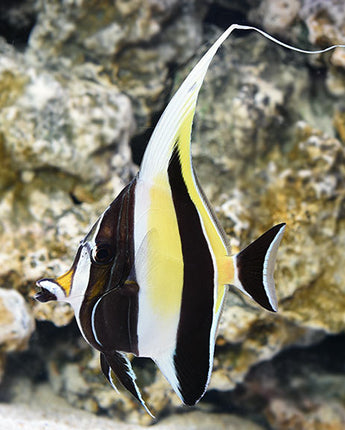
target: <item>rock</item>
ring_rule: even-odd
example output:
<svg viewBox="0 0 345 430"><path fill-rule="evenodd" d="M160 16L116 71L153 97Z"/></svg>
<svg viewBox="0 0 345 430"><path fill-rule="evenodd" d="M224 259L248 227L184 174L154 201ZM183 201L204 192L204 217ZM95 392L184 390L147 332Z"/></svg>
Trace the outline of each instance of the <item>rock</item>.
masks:
<svg viewBox="0 0 345 430"><path fill-rule="evenodd" d="M298 405L287 402L280 399L276 399L271 402L268 411L268 419L272 428L279 430L287 430L292 428L295 430L319 429L326 430L342 430L345 425L345 409L337 402L319 405L309 404Z"/></svg>
<svg viewBox="0 0 345 430"><path fill-rule="evenodd" d="M61 342L59 346L55 346L57 352L51 356L48 366L49 381L55 393L64 397L69 403L77 408L84 409L90 412L97 413L106 411L107 415L113 417L121 417L124 421L138 423L145 425L152 423L152 419L132 396L122 390L120 392L116 392L105 379L100 369L99 352L90 349L82 340L78 345L71 345L66 349ZM155 402L150 405L159 418L161 412L169 403L169 399L164 400L165 391L160 391L157 395ZM137 373L142 391L144 397L149 399L149 394L151 390L150 384L152 377L149 378L150 382L146 381L145 373L145 369L141 368Z"/></svg>
<svg viewBox="0 0 345 430"><path fill-rule="evenodd" d="M35 328L35 323L32 315L28 308L22 295L17 291L0 288L0 347L2 352L7 351L5 352L21 351L27 348L30 337Z"/></svg>
<svg viewBox="0 0 345 430"><path fill-rule="evenodd" d="M290 218L291 231L287 235L285 253L281 261L280 282L284 283L284 290L280 293L283 315L300 326L321 329L333 333L342 331L344 326L341 309L344 305L344 274L342 268L345 262L341 244L344 240L344 213L343 209L344 193L344 167L345 153L344 148L338 140L312 129L304 124L300 124L298 142L286 160L286 170L282 172L281 177L271 188L268 199L272 199L274 195L279 196L279 203L273 205L279 213L285 212L288 223ZM318 251L316 255L311 251L317 247ZM289 258L289 268L285 265Z"/></svg>
<svg viewBox="0 0 345 430"><path fill-rule="evenodd" d="M35 18L35 6L36 0L22 0L14 2L1 3L0 8L0 35L7 38L8 43L17 45L18 49L23 49L23 47L27 42L28 36L34 24Z"/></svg>
<svg viewBox="0 0 345 430"><path fill-rule="evenodd" d="M81 68L73 77L62 71L40 70L40 65L31 62L26 55L16 52L2 41L0 48L2 54L0 62L0 85L2 89L0 121L0 149L4 166L0 174L1 199L0 204L1 217L0 224L2 252L0 258L0 279L15 288L29 283L42 276L42 264L49 261L51 273L62 273L71 263L78 242L85 234L90 224L104 209L123 186L122 178L127 181L135 171L130 159L129 139L133 132L134 124L130 100L114 86L107 86L92 67ZM44 309L36 304L35 313L38 318L50 318L58 324L68 324L73 314L67 305L53 304Z"/></svg>
<svg viewBox="0 0 345 430"><path fill-rule="evenodd" d="M279 430L283 430L291 428L297 429L312 429L317 428L331 430L343 429L345 425L345 407L344 396L345 392L344 388L345 378L343 374L333 371L333 373L327 372L323 369L316 369L311 360L302 363L299 370L294 365L294 372L286 370L290 377L280 378L286 380L283 390L278 384L275 389L281 393L275 397L271 396L265 409L265 414L270 425L274 428ZM340 361L335 357L335 362Z"/></svg>
<svg viewBox="0 0 345 430"><path fill-rule="evenodd" d="M345 9L344 4L335 0L328 0L324 1L320 0L305 0L299 14L300 18L304 21L308 31L308 36L311 43L317 44L323 48L331 45L340 44L344 44L345 36ZM326 82L328 90L337 97L344 95L345 89L343 76L345 64L344 48L337 48L329 54L330 58L330 62L333 67L327 67L327 77ZM310 58L310 61L318 62L314 58Z"/></svg>
<svg viewBox="0 0 345 430"><path fill-rule="evenodd" d="M278 34L288 39L297 47L315 50L337 44L344 44L345 32L344 22L345 18L345 9L343 4L337 0L303 0L303 2L296 0L291 1L277 0L263 0L257 3L253 2L252 7L248 13L250 21L265 29L269 32ZM344 50L339 48L329 53L330 63L340 68L344 68ZM320 56L309 56L308 61L315 66L323 67L324 63ZM329 77L337 73L336 67L331 67L327 66ZM308 38L311 46L307 47L304 40L306 35L306 28Z"/></svg>
<svg viewBox="0 0 345 430"><path fill-rule="evenodd" d="M88 429L88 428L96 430L117 428L121 430L138 430L139 426L132 424L126 424L115 418L109 419L102 417L98 417L91 413L71 407L64 399L55 395L47 385L38 385L34 391L32 386L24 380L21 381L22 391L18 393L14 402L10 404L1 404L0 408L2 419L0 428L8 430L16 429L20 428L25 430L34 428L38 430L53 430Z"/></svg>
<svg viewBox="0 0 345 430"><path fill-rule="evenodd" d="M2 380L5 363L5 353L25 350L28 346L29 339L35 328L35 321L22 295L18 291L0 288L0 372L0 383Z"/></svg>
<svg viewBox="0 0 345 430"><path fill-rule="evenodd" d="M227 408L240 408L245 416L255 416L260 412L266 417L269 427L279 430L290 429L340 429L344 427L345 407L344 396L345 392L344 363L344 334L331 336L311 347L292 347L277 355L274 359L262 363L252 368L243 382L234 390L219 396L218 401L223 402Z"/></svg>
<svg viewBox="0 0 345 430"><path fill-rule="evenodd" d="M269 0L262 0L257 9L252 9L249 14L249 18L254 21L262 23L263 27L270 33L283 33L290 28L292 24L297 17L301 6L299 0L292 0L288 2L284 0L273 1Z"/></svg>
<svg viewBox="0 0 345 430"><path fill-rule="evenodd" d="M33 171L45 169L54 169L70 176L76 176L81 180L96 183L109 179L113 160L115 156L123 158L116 163L128 164L130 159L128 144L134 125L130 100L114 86L108 85L97 76L97 68L91 66L79 69L79 73L73 76L63 71L59 72L43 71L40 64L31 64L27 56L10 51L4 45L2 49L4 55L0 64L0 85L3 89L1 108L1 132L4 137L4 151L12 162L12 170L27 173L21 178L24 183L31 182L35 176ZM101 158L99 153L109 151L111 146L112 156Z"/></svg>
<svg viewBox="0 0 345 430"><path fill-rule="evenodd" d="M211 428L218 429L235 430L239 429L248 430L262 430L264 428L247 419L230 414L211 414L200 412L191 412L189 413L172 416L161 421L161 423L157 427L163 430L172 430L178 428L182 428L187 430L202 429L207 430Z"/></svg>
<svg viewBox="0 0 345 430"><path fill-rule="evenodd" d="M23 430L29 430L33 428L36 430L75 430L81 428L86 429L103 430L108 430L113 429L115 424L117 429L122 430L138 430L142 428L141 426L133 425L115 421L110 419L98 417L89 413L71 408L56 410L56 408L48 410L43 410L39 407L33 408L24 404L20 405L12 404L1 404L0 409L2 416L1 428L8 430L15 430L19 428Z"/></svg>
<svg viewBox="0 0 345 430"><path fill-rule="evenodd" d="M343 144L344 142L345 144L345 110L343 109L335 112L334 117L334 126Z"/></svg>
<svg viewBox="0 0 345 430"><path fill-rule="evenodd" d="M156 0L143 1L137 0L111 2L107 0L97 1L88 1L82 0L77 3L70 2L64 5L57 1L52 1L47 5L39 4L37 23L30 37L29 45L31 50L37 55L41 55L46 60L55 60L57 54L70 59L74 63L83 63L89 59L100 62L107 60L115 55L126 46L141 42L148 41L161 30L161 23L170 16L178 4L178 0L169 0L161 3Z"/></svg>
<svg viewBox="0 0 345 430"><path fill-rule="evenodd" d="M136 0L111 2L107 0L97 1L87 1L83 0L76 3L70 2L63 5L58 1L52 1L47 5L38 1L37 22L30 35L28 55L50 66L59 67L62 63L68 68L85 63L97 64L105 75L122 90L129 94L133 100L136 118L140 128L150 126L152 112L159 111L163 108L166 92L166 83L169 72L169 64L174 63L180 64L188 58L200 44L201 36L201 19L205 8L203 4L196 7L196 1L176 0L161 1L153 0L146 1Z"/></svg>
<svg viewBox="0 0 345 430"><path fill-rule="evenodd" d="M33 427L36 430L71 430L82 428L86 430L90 429L95 430L113 430L115 425L117 430L141 430L144 426L133 424L127 424L113 418L112 419L96 416L90 413L66 406L62 408L50 407L30 407L24 404L19 405L13 404L0 404L0 411L2 418L1 428L8 430L17 430L19 427L24 430L31 430ZM182 427L187 430L194 430L198 429L205 430L212 428L216 430L231 430L235 429L248 430L262 430L262 427L244 418L223 414L213 414L210 416L206 414L190 413L169 418L154 426L158 430L174 430Z"/></svg>
<svg viewBox="0 0 345 430"><path fill-rule="evenodd" d="M229 38L225 43L220 54L214 58L204 83L197 110L193 133L193 153L198 175L212 203L222 192L219 187L228 188L227 193L231 192L230 187L237 180L241 181L243 170L247 171L253 169L253 162L262 156L267 160L267 156L277 142L283 145L291 140L290 128L297 116L302 113L309 116L307 100L303 99L298 103L309 84L307 72L303 66L303 59L288 51L283 51L273 44L256 35L248 35L241 39ZM222 173L210 184L209 178L215 167ZM214 160L213 164L207 160Z"/></svg>
<svg viewBox="0 0 345 430"><path fill-rule="evenodd" d="M309 32L309 40L313 43L320 43L326 46L334 44L343 43L344 39L344 30L345 11L344 4L336 0L304 0L303 5L299 13L300 17L305 21Z"/></svg>
<svg viewBox="0 0 345 430"><path fill-rule="evenodd" d="M0 404L0 413L2 417L0 429L12 430L20 428L24 430L35 428L35 430L57 430L82 429L105 430L115 428L121 430L138 430L144 427L133 423L124 423L117 417L107 418L98 416L71 406L63 399L55 395L47 384L40 384L36 386L35 391L23 379L20 383L23 387L13 404ZM230 430L234 429L253 430L260 430L264 428L247 419L233 414L211 414L195 411L172 416L161 420L154 426L159 430L170 430L181 428L188 430L200 429L201 430L213 428L217 430Z"/></svg>
<svg viewBox="0 0 345 430"><path fill-rule="evenodd" d="M113 80L130 95L132 101L139 132L144 133L152 128L152 113L161 112L165 107L166 97L171 85L171 64L182 64L191 58L200 45L202 40L201 18L203 7L197 8L192 4L186 9L187 13L180 15L166 27L164 32L160 34L157 43L141 46L131 46L119 53L117 61L114 65ZM147 141L141 143L146 146Z"/></svg>

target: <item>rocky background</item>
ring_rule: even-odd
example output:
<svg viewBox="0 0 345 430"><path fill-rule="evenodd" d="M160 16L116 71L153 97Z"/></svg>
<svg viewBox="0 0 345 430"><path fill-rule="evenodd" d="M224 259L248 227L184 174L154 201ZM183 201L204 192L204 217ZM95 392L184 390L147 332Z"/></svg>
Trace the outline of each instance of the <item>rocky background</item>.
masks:
<svg viewBox="0 0 345 430"><path fill-rule="evenodd" d="M0 428L18 428L18 424L39 428L107 428L117 422L118 428L138 428L128 423L151 424L149 417L127 394L116 395L100 373L97 355L81 339L70 308L61 303L38 304L32 299L37 278L64 273L72 261L78 243L99 214L135 174L152 129L173 92L214 38L233 22L256 25L297 47L316 50L337 43L345 43L345 6L342 0L16 0L0 2L0 399L0 414L7 417ZM209 392L193 411L182 406L166 381L148 360L135 360L140 386L158 418L157 428L295 429L345 429L345 49L338 49L323 55L308 56L288 51L251 32L236 32L228 39L214 60L205 81L194 122L193 149L196 172L230 237L234 253L275 223L287 221L287 230L279 252L276 273L279 313L273 315L259 309L237 292L231 292L219 330L214 369ZM83 416L79 409L111 417L111 421ZM58 408L62 397L68 401Z"/></svg>

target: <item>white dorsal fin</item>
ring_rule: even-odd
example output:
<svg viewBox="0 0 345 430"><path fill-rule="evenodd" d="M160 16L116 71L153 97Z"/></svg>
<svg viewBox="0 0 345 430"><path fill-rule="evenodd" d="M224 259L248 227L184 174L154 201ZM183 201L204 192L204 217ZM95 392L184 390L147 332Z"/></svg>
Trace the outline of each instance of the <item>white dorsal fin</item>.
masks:
<svg viewBox="0 0 345 430"><path fill-rule="evenodd" d="M297 52L308 54L314 54L323 53L337 47L345 47L345 45L334 45L321 50L310 51L297 48L282 42L256 27L233 24L217 39L192 70L177 91L166 108L153 132L144 155L139 176L140 179L149 181L156 176L159 172L166 171L179 131L182 126L186 126L185 121L192 122L196 103L199 92L210 63L217 50L230 34L235 30L254 30L275 43Z"/></svg>

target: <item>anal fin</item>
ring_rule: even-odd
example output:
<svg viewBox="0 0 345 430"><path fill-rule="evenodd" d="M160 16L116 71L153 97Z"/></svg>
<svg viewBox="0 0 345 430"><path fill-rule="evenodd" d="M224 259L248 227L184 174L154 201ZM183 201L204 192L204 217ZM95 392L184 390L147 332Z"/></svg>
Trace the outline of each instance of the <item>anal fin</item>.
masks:
<svg viewBox="0 0 345 430"><path fill-rule="evenodd" d="M145 409L148 414L153 418L155 418L146 405L145 401L143 399L139 389L136 383L136 376L133 370L131 363L125 354L120 352L115 351L114 353L108 354L100 353L100 360L101 368L105 376L116 392L118 392L113 374L117 379L123 386L126 389L140 402Z"/></svg>

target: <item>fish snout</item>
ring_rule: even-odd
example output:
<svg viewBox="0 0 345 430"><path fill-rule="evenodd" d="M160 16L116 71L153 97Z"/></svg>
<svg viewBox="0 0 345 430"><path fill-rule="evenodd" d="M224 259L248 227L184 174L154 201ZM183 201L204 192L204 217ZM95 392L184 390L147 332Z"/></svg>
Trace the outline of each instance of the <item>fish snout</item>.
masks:
<svg viewBox="0 0 345 430"><path fill-rule="evenodd" d="M58 300L56 295L50 290L54 289L54 285L55 283L53 279L44 278L36 282L36 286L41 289L35 294L34 299L42 303L50 301L54 301Z"/></svg>

